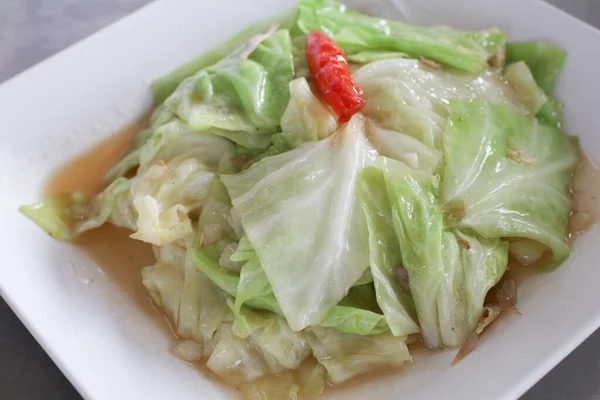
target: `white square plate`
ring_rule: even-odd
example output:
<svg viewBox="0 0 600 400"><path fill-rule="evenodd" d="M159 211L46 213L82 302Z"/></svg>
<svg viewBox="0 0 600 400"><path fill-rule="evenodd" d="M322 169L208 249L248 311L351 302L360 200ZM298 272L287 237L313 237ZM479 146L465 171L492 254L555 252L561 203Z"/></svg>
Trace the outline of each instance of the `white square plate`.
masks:
<svg viewBox="0 0 600 400"><path fill-rule="evenodd" d="M89 399L225 399L232 395L168 353L169 341L133 303L130 298L107 279L92 260L68 244L56 242L17 212L18 205L38 200L51 170L136 118L151 105L150 82L204 50L216 44L257 20L292 7L293 0L221 0L212 3L193 0L160 0L0 86L1 133L0 156L0 255L0 293L83 396ZM524 316L507 315L485 335L479 348L457 366L449 367L454 352L443 352L419 357L403 376L354 386L352 392L336 391L326 397L332 399L394 398L427 399L516 399L600 325L600 267L599 229L594 229L576 242L572 257L554 273L537 275L520 288L519 307ZM580 136L583 147L596 160L600 160L600 89L600 50L600 32L542 2L534 0L383 0L369 6L366 0L351 2L375 14L394 13L416 23L449 25L472 30L496 25L508 33L510 40L547 39L566 49L569 55L555 91L564 102L567 130Z"/></svg>

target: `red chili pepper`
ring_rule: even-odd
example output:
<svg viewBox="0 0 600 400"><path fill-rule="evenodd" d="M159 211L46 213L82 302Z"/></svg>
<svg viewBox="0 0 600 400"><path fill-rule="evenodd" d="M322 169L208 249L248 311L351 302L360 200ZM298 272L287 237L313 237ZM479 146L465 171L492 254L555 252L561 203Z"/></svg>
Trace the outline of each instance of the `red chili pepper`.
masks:
<svg viewBox="0 0 600 400"><path fill-rule="evenodd" d="M364 106L365 102L362 96L362 91L353 81L344 52L330 37L319 31L312 31L306 37L306 56L310 72L315 82L317 89L338 117L338 122L345 123L358 111Z"/></svg>

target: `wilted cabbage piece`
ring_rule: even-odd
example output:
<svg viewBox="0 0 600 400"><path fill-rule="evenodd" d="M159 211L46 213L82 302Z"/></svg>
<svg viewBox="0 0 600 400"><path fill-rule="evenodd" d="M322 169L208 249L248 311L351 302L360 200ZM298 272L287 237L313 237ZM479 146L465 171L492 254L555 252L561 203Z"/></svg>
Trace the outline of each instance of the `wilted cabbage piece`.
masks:
<svg viewBox="0 0 600 400"><path fill-rule="evenodd" d="M517 295L516 282L512 279L507 279L505 275L499 283L490 291L484 307L484 311L476 327L469 334L457 353L452 363L454 366L469 354L477 347L479 335L499 317L503 313L507 311L512 311L520 315L520 313L516 308Z"/></svg>
<svg viewBox="0 0 600 400"><path fill-rule="evenodd" d="M215 344L206 364L210 370L230 382L239 384L249 398L265 398L251 396L260 396L262 391L266 390L273 395L277 394L278 399L297 399L299 395L321 394L325 385L325 370L311 359L312 350L305 334L292 332L283 318L268 312L255 312L245 308L235 315L233 323L224 322L217 331Z"/></svg>
<svg viewBox="0 0 600 400"><path fill-rule="evenodd" d="M157 245L165 245L193 234L192 218L199 214L208 197L221 161L232 157L234 153L233 145L226 140L215 136L199 133L188 133L168 139L167 145L154 147L152 137L143 149L149 146L156 150L155 155L148 160L159 159L152 164L142 163L137 176L131 179L130 201L138 216L135 226L136 231L131 237Z"/></svg>
<svg viewBox="0 0 600 400"><path fill-rule="evenodd" d="M472 329L476 327L483 312L484 301L489 290L497 284L505 272L508 260L508 243L497 239L486 239L456 230L450 230L444 233L444 273L438 296L438 310L440 329L442 340L445 346L456 347L462 344Z"/></svg>
<svg viewBox="0 0 600 400"><path fill-rule="evenodd" d="M282 29L289 29L296 23L296 10L293 9L288 11L262 20L244 29L218 46L204 52L196 58L190 61L152 83L154 102L157 105L162 104L176 89L180 85L182 81L201 70L218 62L232 53L241 51L254 36L263 34L275 25Z"/></svg>
<svg viewBox="0 0 600 400"><path fill-rule="evenodd" d="M410 169L403 164L389 159L379 158L376 165L383 173L390 201L392 219L400 245L403 266L408 273L410 289L415 303L424 341L429 347L460 346L477 323L482 312L485 295L502 277L508 261L508 244L497 239L485 239L457 230L445 228L443 210L438 201L438 184L435 178L428 174Z"/></svg>
<svg viewBox="0 0 600 400"><path fill-rule="evenodd" d="M298 369L274 376L256 380L252 382L240 385L240 390L247 400L263 400L267 399L280 400L288 400L313 399L322 393L327 385L327 372L324 366L312 358L301 365Z"/></svg>
<svg viewBox="0 0 600 400"><path fill-rule="evenodd" d="M227 316L229 312L225 300L225 295L192 263L186 258L186 249L175 245L154 247L157 260L155 265L146 267L142 272L143 282L155 302L164 309L170 318L177 333L182 337L193 339L201 344L211 339L224 320L232 318Z"/></svg>
<svg viewBox="0 0 600 400"><path fill-rule="evenodd" d="M172 319L178 335L195 340L177 344L173 351L179 356L187 360L196 360L200 358L208 358L207 367L230 382L241 383L298 368L313 353L303 333L293 333L283 318L269 312L255 312L245 308L233 315L227 303L232 304L226 294L215 286L205 275L186 259L186 250L175 246L156 247L158 263L143 270L144 282L156 302L161 305Z"/></svg>
<svg viewBox="0 0 600 400"><path fill-rule="evenodd" d="M504 73L504 77L515 89L518 93L521 101L533 115L537 114L539 111L548 100L543 89L537 86L537 84L531 72L525 63L521 61L510 64L507 66Z"/></svg>
<svg viewBox="0 0 600 400"><path fill-rule="evenodd" d="M298 26L302 32L307 33L313 30L319 30L331 37L350 55L364 51L382 50L406 53L414 57L424 56L456 68L473 73L480 71L486 66L487 61L496 50L504 45L504 34L497 30L474 32L464 32L442 27L433 27L429 28L413 26L397 21L391 21L365 15L349 9L344 5L332 0L300 0L298 6Z"/></svg>
<svg viewBox="0 0 600 400"><path fill-rule="evenodd" d="M506 54L507 62L515 62L522 61L528 66L537 84L549 95L553 84L556 78L561 71L566 58L566 52L563 50L549 43L543 42L509 42L506 46ZM548 96L546 102L538 112L537 116L540 122L560 128L562 127L561 116L561 110L562 106L560 102L554 98Z"/></svg>
<svg viewBox="0 0 600 400"><path fill-rule="evenodd" d="M541 123L561 129L563 125L562 120L562 110L563 106L562 103L555 98L548 96L546 102L538 112L536 116Z"/></svg>
<svg viewBox="0 0 600 400"><path fill-rule="evenodd" d="M252 299L269 297L271 299L276 302L273 295L273 290L257 256L255 260L247 261L242 268L240 272L240 278L236 294L235 305L236 311L239 311L243 304Z"/></svg>
<svg viewBox="0 0 600 400"><path fill-rule="evenodd" d="M369 142L375 147L379 154L402 162L414 169L421 170L432 173L436 170L440 162L442 155L441 151L426 145L412 136L396 131L384 129L371 120L366 123Z"/></svg>
<svg viewBox="0 0 600 400"><path fill-rule="evenodd" d="M220 163L223 157L227 155L232 156L234 147L228 140L203 133L190 132L187 125L178 120L174 120L163 125L159 126L145 144L140 150L140 164L142 168L146 167L160 160L167 161L182 161L196 156L201 162L212 170L216 170Z"/></svg>
<svg viewBox="0 0 600 400"><path fill-rule="evenodd" d="M549 92L555 79L562 69L566 58L566 52L550 43L538 41L532 41L530 42L510 42L506 43L506 60L507 64L519 61L524 61L532 72L537 83L544 91Z"/></svg>
<svg viewBox="0 0 600 400"><path fill-rule="evenodd" d="M231 255L230 260L238 262L258 261L258 257L250 241L246 235L243 235L239 241L235 252Z"/></svg>
<svg viewBox="0 0 600 400"><path fill-rule="evenodd" d="M313 94L309 85L305 78L299 78L290 82L289 86L290 100L281 120L281 129L286 134L286 138L291 147L295 147L299 144L304 142L315 141L325 138L337 130L338 126L337 122L332 112Z"/></svg>
<svg viewBox="0 0 600 400"><path fill-rule="evenodd" d="M195 265L201 271L228 295L234 297L236 294L239 281L239 274L231 269L220 267L218 262L223 249L219 244L213 244L213 245L190 249L188 256Z"/></svg>
<svg viewBox="0 0 600 400"><path fill-rule="evenodd" d="M403 262L403 266L408 272L410 288L415 304L423 337L426 343L433 347L439 347L442 343L439 328L437 309L437 293L441 284L444 265L441 245L443 234L443 214L435 196L436 182L433 176L425 173L410 170L404 164L392 162L386 159L380 159L378 167L383 173L390 202L394 227L399 240Z"/></svg>
<svg viewBox="0 0 600 400"><path fill-rule="evenodd" d="M417 59L389 59L368 64L354 73L353 78L363 91L366 104L361 111L385 129L396 131L414 137L430 148L441 150L446 119L448 115L447 104L450 99L465 99L484 98L493 103L505 104L517 112L525 114L529 112L525 104L519 102L519 96L504 80L500 74L492 70L487 70L477 75L469 74L454 70L435 70L422 67ZM401 151L387 148L386 152Z"/></svg>
<svg viewBox="0 0 600 400"><path fill-rule="evenodd" d="M118 178L102 192L89 201L80 193L74 192L66 192L55 198L48 199L37 204L26 206L21 206L19 210L54 238L59 240L68 241L75 239L78 235L88 230L98 228L113 217L113 224L130 227L134 218L128 202L123 200L130 188L130 181L124 178Z"/></svg>
<svg viewBox="0 0 600 400"><path fill-rule="evenodd" d="M416 314L411 295L399 287L395 278L395 270L402 262L399 244L392 223L391 207L382 172L374 167L368 167L361 171L357 187L357 195L366 217L369 231L370 265L378 304L386 317L387 322L393 334L397 336L407 336L421 331L416 321Z"/></svg>
<svg viewBox="0 0 600 400"><path fill-rule="evenodd" d="M118 178L123 176L133 168L140 164L140 156L141 150L151 137L155 136L155 130L160 127L175 119L173 113L162 104L154 109L151 115L149 127L140 131L136 136L130 148L125 156L107 172L104 179L106 183L110 183Z"/></svg>
<svg viewBox="0 0 600 400"><path fill-rule="evenodd" d="M273 290L262 268L257 264L258 260L256 256L248 256L249 260L242 268L240 274L226 268L218 267L218 256L221 250L217 245L214 245L192 251L189 256L196 266L203 272L220 288L231 296L236 298L233 304L234 311L239 311L243 305L261 310L267 310L279 315L284 315L274 295ZM340 331L360 335L367 335L385 332L389 330L385 316L381 314L381 310L371 305L376 304L375 293L371 291L357 290L352 288L339 304L332 307L318 326L333 328ZM246 246L243 239L239 248Z"/></svg>
<svg viewBox="0 0 600 400"><path fill-rule="evenodd" d="M131 193L133 206L138 215L136 232L132 234L132 238L158 245L165 245L189 235L193 233L192 221L189 216L191 212L200 209L209 190L214 174L204 169L202 165L192 158L176 166L172 164L156 163L132 181Z"/></svg>
<svg viewBox="0 0 600 400"><path fill-rule="evenodd" d="M235 317L232 328L235 335L241 338L245 338L252 337L254 343L260 346L267 353L273 357L284 367L288 369L294 369L299 367L301 363L309 357L312 353L310 346L303 332L292 332L285 319L278 316L272 313L263 311L257 311L244 307L237 311L234 311Z"/></svg>
<svg viewBox="0 0 600 400"><path fill-rule="evenodd" d="M327 369L329 381L335 385L357 376L371 372L400 367L410 360L410 355L404 337L396 337L389 333L376 335L364 336L349 334L330 329L314 327L310 329L307 335L313 350L313 354L322 365Z"/></svg>
<svg viewBox="0 0 600 400"><path fill-rule="evenodd" d="M369 266L368 234L366 222L354 193L358 172L374 160L374 151L365 138L363 119L358 115L336 133L319 142L309 143L281 155L264 159L237 175L225 176L222 179L229 192L234 207L239 214L246 234L256 251L279 304L292 329L299 330L322 321L329 309L340 301Z"/></svg>
<svg viewBox="0 0 600 400"><path fill-rule="evenodd" d="M203 131L210 130L211 133L226 137L246 147L267 147L270 141L263 135L276 133L289 98L288 84L294 77L290 35L287 30L280 30L260 37L261 40L249 41L247 45L236 50L229 56L185 79L165 101L165 106L188 125L191 131Z"/></svg>
<svg viewBox="0 0 600 400"><path fill-rule="evenodd" d="M358 281L355 286L351 288L346 296L335 306L330 309L325 318L319 325L320 327L333 328L339 331L351 334L367 336L390 331L387 321L378 304L374 287L370 284L360 284L360 286Z"/></svg>
<svg viewBox="0 0 600 400"><path fill-rule="evenodd" d="M260 349L252 346L249 341L240 338L234 335L231 329L231 325L226 323L221 325L219 332L220 334L219 339L213 352L207 362L206 366L213 372L230 382L237 383L252 381L267 375L275 374L284 371L284 367L266 354L261 354Z"/></svg>
<svg viewBox="0 0 600 400"><path fill-rule="evenodd" d="M186 259L186 249L173 245L169 246L156 246L153 248L157 262L155 265L144 268L142 275L144 284L149 291L154 301L165 310L167 314L173 318L175 324L178 324L179 309L181 301L181 294L183 290L184 276L184 271Z"/></svg>
<svg viewBox="0 0 600 400"><path fill-rule="evenodd" d="M193 338L202 343L209 341L220 327L221 321L225 319L228 314L228 308L225 303L226 294L216 285L196 266L188 255L192 248L200 242L206 241L206 236L205 232L208 227L219 227L220 236L216 242L231 240L232 230L227 219L229 214L230 204L227 194L221 183L218 179L214 179L207 199L198 220L196 237L192 243L188 238L186 251L183 288L178 292L181 296L181 301L176 328L179 335L183 337ZM223 169L228 170L227 166L221 166L219 173Z"/></svg>
<svg viewBox="0 0 600 400"><path fill-rule="evenodd" d="M445 165L441 193L443 204L462 204L461 214L451 224L456 227L472 229L487 238L510 237L528 238L540 242L552 250L554 263L560 263L568 256L570 249L567 239L567 226L571 208L571 188L574 170L579 158L576 140L566 136L558 129L540 124L536 119L518 115L501 105L492 105L482 100L456 101L450 103L450 114L444 140Z"/></svg>
<svg viewBox="0 0 600 400"><path fill-rule="evenodd" d="M171 350L172 354L181 359L188 362L195 362L203 360L203 348L202 344L193 340L187 339L177 341Z"/></svg>

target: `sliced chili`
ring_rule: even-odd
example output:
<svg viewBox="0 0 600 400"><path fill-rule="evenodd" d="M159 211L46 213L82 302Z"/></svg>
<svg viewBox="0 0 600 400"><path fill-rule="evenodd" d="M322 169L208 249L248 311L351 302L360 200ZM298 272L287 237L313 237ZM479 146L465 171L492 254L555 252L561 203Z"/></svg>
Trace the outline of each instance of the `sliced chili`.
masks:
<svg viewBox="0 0 600 400"><path fill-rule="evenodd" d="M306 56L309 69L317 89L326 102L330 105L337 116L340 123L345 123L358 111L364 106L365 102L362 96L362 91L353 81L344 52L335 41L320 31L312 31L306 37Z"/></svg>

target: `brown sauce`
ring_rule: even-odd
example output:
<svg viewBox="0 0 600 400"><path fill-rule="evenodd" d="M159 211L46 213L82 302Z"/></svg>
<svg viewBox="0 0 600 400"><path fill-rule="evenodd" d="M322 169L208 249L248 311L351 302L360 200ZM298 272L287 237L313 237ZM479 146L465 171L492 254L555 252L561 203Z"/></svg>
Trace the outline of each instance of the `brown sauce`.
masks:
<svg viewBox="0 0 600 400"><path fill-rule="evenodd" d="M150 113L147 113L133 123L80 155L61 166L54 172L45 189L45 196L54 197L65 191L79 191L87 196L91 196L100 192L105 187L104 178L105 174L122 158L133 143L136 135L149 124Z"/></svg>
<svg viewBox="0 0 600 400"><path fill-rule="evenodd" d="M150 244L128 238L132 231L109 224L106 224L100 228L85 232L74 243L102 268L103 272L151 319L169 336L173 336L167 318L152 303L147 291L142 282L141 269L156 262ZM79 191L90 197L97 194L105 187L104 176L125 154L134 141L136 134L148 125L150 114L147 113L129 126L60 167L52 176L45 189L45 196L54 197L65 191Z"/></svg>
<svg viewBox="0 0 600 400"><path fill-rule="evenodd" d="M111 224L106 224L99 228L85 232L75 241L75 245L84 251L86 255L99 265L103 271L136 305L149 318L170 338L175 336L167 318L152 302L147 290L142 282L141 270L145 267L156 263L151 244L129 238L132 232L128 229L115 226Z"/></svg>
<svg viewBox="0 0 600 400"><path fill-rule="evenodd" d="M104 272L166 335L175 341L177 339L166 315L153 304L146 289L142 283L141 270L146 266L154 264L155 260L150 244L128 238L132 231L109 224L83 234L74 243L100 266ZM147 126L150 114L148 113L131 125L59 168L51 178L44 193L50 198L68 190L80 191L89 197L98 193L105 187L104 177L111 167L124 156L134 140L137 133ZM591 214L594 223L600 218L600 171L582 151L582 160L575 175L573 207L574 213L581 212ZM328 386L326 391L348 390L368 380L394 379L407 368L396 371L381 371L354 379L338 388ZM511 259L508 268L507 276L521 283L539 270L535 265L523 266ZM425 357L430 350L421 343L412 343L409 347L414 362ZM211 379L224 383L206 368L203 362L197 362L192 364ZM582 232L571 231L571 236L575 237Z"/></svg>

